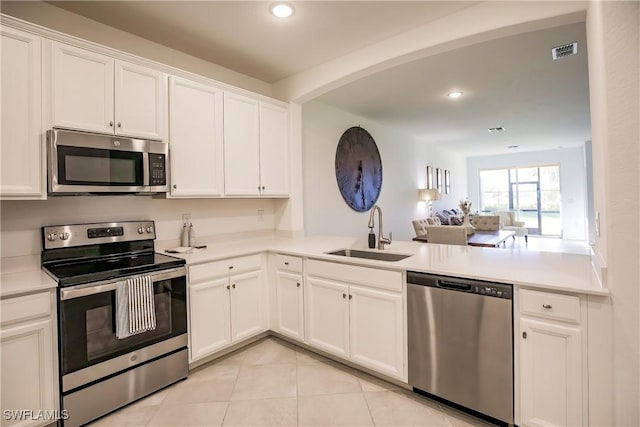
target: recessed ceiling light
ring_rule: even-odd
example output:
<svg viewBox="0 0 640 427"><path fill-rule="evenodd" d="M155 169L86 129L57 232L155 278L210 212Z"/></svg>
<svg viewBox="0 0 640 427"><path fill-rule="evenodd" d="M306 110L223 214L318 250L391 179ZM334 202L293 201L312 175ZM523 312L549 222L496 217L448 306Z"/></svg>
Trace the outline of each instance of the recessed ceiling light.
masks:
<svg viewBox="0 0 640 427"><path fill-rule="evenodd" d="M514 149L520 147L517 145L509 145L505 148L512 149Z"/></svg>
<svg viewBox="0 0 640 427"><path fill-rule="evenodd" d="M292 5L288 3L275 3L270 6L270 12L275 16L281 18L286 18L292 16L294 12L294 9Z"/></svg>
<svg viewBox="0 0 640 427"><path fill-rule="evenodd" d="M491 132L500 132L505 130L504 127L491 127L493 128L488 128L488 131Z"/></svg>
<svg viewBox="0 0 640 427"><path fill-rule="evenodd" d="M461 97L463 94L463 92L459 91L452 91L447 94L447 96L453 99L455 99Z"/></svg>

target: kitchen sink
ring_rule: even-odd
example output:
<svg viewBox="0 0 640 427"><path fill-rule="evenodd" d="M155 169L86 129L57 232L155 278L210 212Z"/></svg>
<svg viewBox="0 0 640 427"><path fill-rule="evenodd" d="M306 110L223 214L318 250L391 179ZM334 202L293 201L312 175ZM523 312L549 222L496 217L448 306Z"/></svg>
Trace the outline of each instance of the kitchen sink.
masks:
<svg viewBox="0 0 640 427"><path fill-rule="evenodd" d="M412 255L383 252L376 252L359 250L349 249L340 249L335 251L326 252L326 254L350 257L367 259L393 262L402 260L407 258Z"/></svg>

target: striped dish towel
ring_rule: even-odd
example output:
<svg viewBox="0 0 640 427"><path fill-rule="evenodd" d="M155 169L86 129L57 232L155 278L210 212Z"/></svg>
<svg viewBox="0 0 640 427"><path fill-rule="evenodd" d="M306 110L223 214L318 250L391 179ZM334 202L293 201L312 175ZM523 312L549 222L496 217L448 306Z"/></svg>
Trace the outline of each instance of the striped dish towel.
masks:
<svg viewBox="0 0 640 427"><path fill-rule="evenodd" d="M121 281L116 284L116 336L120 339L151 330L156 329L156 320L154 298L153 282L150 276L141 276Z"/></svg>

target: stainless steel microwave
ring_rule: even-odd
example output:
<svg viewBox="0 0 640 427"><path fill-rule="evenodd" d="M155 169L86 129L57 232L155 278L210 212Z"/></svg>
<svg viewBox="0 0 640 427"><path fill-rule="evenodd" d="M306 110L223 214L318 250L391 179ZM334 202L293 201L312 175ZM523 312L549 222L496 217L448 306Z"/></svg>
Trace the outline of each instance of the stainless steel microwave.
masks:
<svg viewBox="0 0 640 427"><path fill-rule="evenodd" d="M67 130L53 129L47 132L48 193L52 195L91 194L150 194L168 192L168 148L167 143Z"/></svg>

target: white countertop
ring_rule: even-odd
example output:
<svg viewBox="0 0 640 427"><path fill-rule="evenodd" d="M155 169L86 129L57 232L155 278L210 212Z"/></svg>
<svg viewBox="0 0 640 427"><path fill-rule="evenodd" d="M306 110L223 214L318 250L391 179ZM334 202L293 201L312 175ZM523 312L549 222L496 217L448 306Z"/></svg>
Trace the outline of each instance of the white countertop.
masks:
<svg viewBox="0 0 640 427"><path fill-rule="evenodd" d="M45 291L56 288L57 284L50 276L41 269L40 255L27 255L29 256L7 257L0 259L0 298L4 298Z"/></svg>
<svg viewBox="0 0 640 427"><path fill-rule="evenodd" d="M207 245L207 249L194 249L191 253L179 255L185 259L189 265L265 251L269 251L359 265L403 271L409 270L506 283L534 288L605 296L609 294L608 289L602 287L592 269L590 256L585 255L532 251L524 249L489 248L432 244L410 241L394 242L386 247L384 252L412 254L409 258L395 262L382 261L327 255L328 251L345 248L369 250L366 241L354 238L327 236L314 236L294 238L272 237L246 238L221 242L202 239L202 243ZM166 249L159 243L158 249Z"/></svg>

